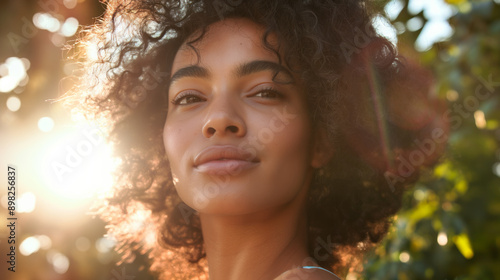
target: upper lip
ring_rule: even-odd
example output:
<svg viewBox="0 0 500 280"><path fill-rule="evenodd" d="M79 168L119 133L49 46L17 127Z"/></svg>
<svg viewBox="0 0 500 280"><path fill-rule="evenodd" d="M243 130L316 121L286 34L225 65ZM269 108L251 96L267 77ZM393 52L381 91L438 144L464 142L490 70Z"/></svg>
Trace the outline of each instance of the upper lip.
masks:
<svg viewBox="0 0 500 280"><path fill-rule="evenodd" d="M238 160L252 162L258 162L258 159L248 152L237 148L237 147L230 145L220 145L216 146L210 146L204 149L199 153L198 153L194 159L194 165L195 167L208 162L218 160Z"/></svg>

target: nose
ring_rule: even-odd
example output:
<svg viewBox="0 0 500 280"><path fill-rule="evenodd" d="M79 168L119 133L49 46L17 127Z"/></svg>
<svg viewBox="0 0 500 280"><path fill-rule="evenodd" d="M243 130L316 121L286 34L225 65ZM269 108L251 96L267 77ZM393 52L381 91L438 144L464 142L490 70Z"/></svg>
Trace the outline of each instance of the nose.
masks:
<svg viewBox="0 0 500 280"><path fill-rule="evenodd" d="M220 100L216 101L214 100L210 107L204 124L202 130L203 135L207 138L213 137L216 135L220 137L223 136L233 135L239 137L243 137L246 133L246 128L245 123L238 111L234 106L229 100Z"/></svg>

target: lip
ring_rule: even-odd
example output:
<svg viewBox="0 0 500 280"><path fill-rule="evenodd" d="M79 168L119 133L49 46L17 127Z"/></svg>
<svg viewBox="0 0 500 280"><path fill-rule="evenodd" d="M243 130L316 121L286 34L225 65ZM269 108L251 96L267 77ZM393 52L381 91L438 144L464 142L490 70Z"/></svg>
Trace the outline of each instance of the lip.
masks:
<svg viewBox="0 0 500 280"><path fill-rule="evenodd" d="M259 164L259 160L249 152L237 148L237 147L229 145L219 145L215 146L211 146L204 149L194 158L194 167L199 172L214 175L236 175L245 170L252 168Z"/></svg>

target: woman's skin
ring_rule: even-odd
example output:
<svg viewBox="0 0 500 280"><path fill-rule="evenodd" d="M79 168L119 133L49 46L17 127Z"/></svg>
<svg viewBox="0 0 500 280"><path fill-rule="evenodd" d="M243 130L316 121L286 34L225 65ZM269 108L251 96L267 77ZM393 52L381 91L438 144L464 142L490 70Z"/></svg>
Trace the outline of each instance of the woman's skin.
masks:
<svg viewBox="0 0 500 280"><path fill-rule="evenodd" d="M199 213L211 280L237 279L241 280L274 279L286 271L299 266L314 265L307 252L307 224L305 212L306 196L314 170L325 164L331 154L319 132L313 129L300 80L279 64L276 54L264 48L261 41L264 28L247 19L227 19L211 25L203 38L193 44L200 57L191 47L184 44L175 56L172 68L172 79L168 93L170 102L164 130L164 142L175 186L182 200ZM296 269L283 275L278 279L334 279L332 275L320 270ZM278 74L273 81L274 70L281 70Z"/></svg>

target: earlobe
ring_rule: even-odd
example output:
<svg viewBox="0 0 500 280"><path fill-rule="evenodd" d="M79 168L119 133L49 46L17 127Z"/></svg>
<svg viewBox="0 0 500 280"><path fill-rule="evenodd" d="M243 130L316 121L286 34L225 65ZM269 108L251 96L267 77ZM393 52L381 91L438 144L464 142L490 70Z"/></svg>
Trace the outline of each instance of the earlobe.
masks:
<svg viewBox="0 0 500 280"><path fill-rule="evenodd" d="M311 162L311 166L314 168L320 168L327 164L333 156L334 152L332 145L327 136L326 131L321 129L316 131L315 136L313 142L313 146Z"/></svg>

